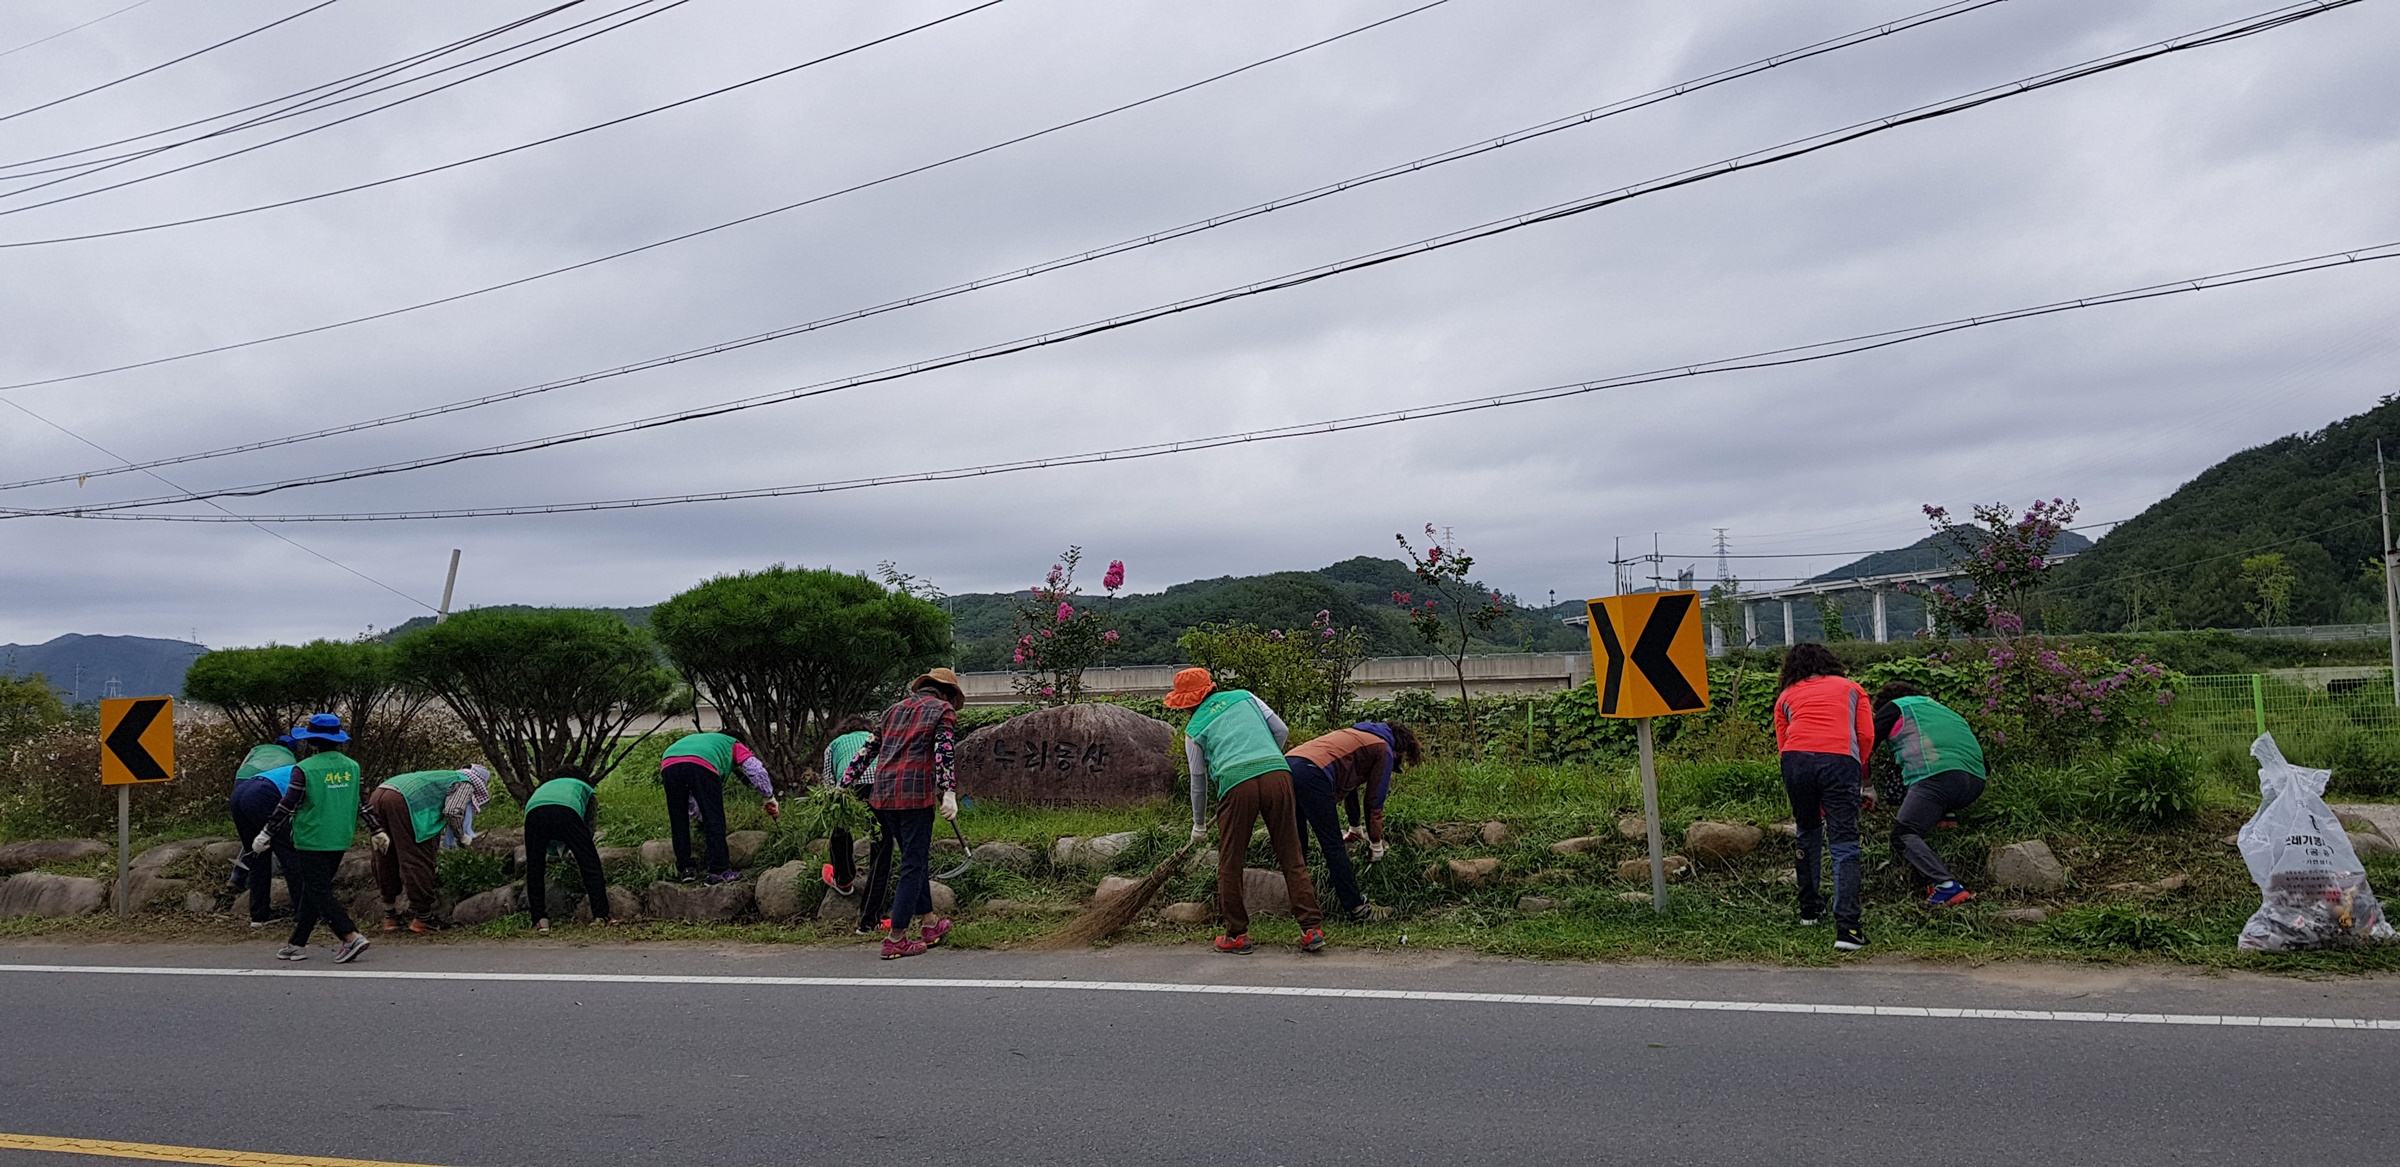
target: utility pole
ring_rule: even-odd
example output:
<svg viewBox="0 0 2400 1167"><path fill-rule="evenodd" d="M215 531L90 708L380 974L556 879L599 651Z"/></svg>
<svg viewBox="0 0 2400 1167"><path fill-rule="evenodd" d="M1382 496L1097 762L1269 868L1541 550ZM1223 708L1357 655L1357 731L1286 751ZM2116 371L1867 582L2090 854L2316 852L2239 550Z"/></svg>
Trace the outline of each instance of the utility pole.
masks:
<svg viewBox="0 0 2400 1167"><path fill-rule="evenodd" d="M461 549L453 549L451 555L440 607L437 614L437 625L446 621L450 611L461 554Z"/></svg>
<svg viewBox="0 0 2400 1167"><path fill-rule="evenodd" d="M2390 518L2388 489L2382 443L2377 441L2379 507L2382 523L2382 550L2384 585L2387 613L2387 630L2394 673L2393 678L2395 706L2400 706L2400 593L2395 592L2395 559Z"/></svg>

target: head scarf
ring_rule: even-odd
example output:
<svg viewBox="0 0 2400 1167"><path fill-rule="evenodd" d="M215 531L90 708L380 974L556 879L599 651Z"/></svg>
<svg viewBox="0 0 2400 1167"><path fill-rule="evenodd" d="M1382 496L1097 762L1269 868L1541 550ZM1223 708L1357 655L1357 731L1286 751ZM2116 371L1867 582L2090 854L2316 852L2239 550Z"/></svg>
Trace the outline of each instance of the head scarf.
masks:
<svg viewBox="0 0 2400 1167"><path fill-rule="evenodd" d="M470 790L470 805L476 810L482 810L489 802L491 797L489 788L490 772L486 767L472 764L461 768L461 773L466 777Z"/></svg>

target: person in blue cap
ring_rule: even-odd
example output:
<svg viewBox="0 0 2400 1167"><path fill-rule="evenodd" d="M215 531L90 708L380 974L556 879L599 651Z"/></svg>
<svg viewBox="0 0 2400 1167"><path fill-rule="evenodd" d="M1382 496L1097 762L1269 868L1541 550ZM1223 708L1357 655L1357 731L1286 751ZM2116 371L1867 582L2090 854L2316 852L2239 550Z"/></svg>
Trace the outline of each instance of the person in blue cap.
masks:
<svg viewBox="0 0 2400 1167"><path fill-rule="evenodd" d="M290 784L295 757L292 736L288 731L270 743L253 747L238 768L228 805L240 839L250 840L263 830ZM234 860L228 886L236 896L248 890L250 928L261 928L271 920L272 875L280 865L293 904L299 903L295 858L288 832L270 838L271 855L255 856L245 848Z"/></svg>
<svg viewBox="0 0 2400 1167"><path fill-rule="evenodd" d="M276 833L287 828L298 877L295 895L295 929L289 942L276 953L279 960L296 961L309 957L307 945L317 923L323 919L340 940L332 960L341 964L354 960L370 945L334 892L334 877L362 819L373 834L385 833L372 809L361 804L359 765L337 748L349 740L338 716L320 712L294 731L296 762L287 787L267 823L250 841L253 855L270 850Z"/></svg>

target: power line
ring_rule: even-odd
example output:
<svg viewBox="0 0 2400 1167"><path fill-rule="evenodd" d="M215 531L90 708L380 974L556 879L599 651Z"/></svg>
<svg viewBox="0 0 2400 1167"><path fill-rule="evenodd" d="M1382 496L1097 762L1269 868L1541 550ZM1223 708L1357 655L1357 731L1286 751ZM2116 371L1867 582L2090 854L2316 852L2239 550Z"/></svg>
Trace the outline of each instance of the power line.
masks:
<svg viewBox="0 0 2400 1167"><path fill-rule="evenodd" d="M658 249L954 164L1156 102L1340 41L1449 2L1433 0L1413 8L1168 90L958 154L769 209L537 273L391 309L276 334L72 374L0 385L0 391L51 385L151 367L311 335L466 300ZM1981 7L2000 0L1972 0L1970 7ZM1395 171L1431 164L1424 159ZM1956 2L1944 8L1961 8Z"/></svg>
<svg viewBox="0 0 2400 1167"><path fill-rule="evenodd" d="M0 176L0 181L36 177L42 173L74 172L0 193L0 199L11 198L121 167L188 145L306 115L387 92L481 62L657 2L644 1L417 77L411 77L333 100L311 99L287 110L256 117L183 140L104 159L93 159L47 170ZM119 182L1 211L0 216L62 203L147 182L244 155L339 126L449 90L673 10L690 0L674 0L664 5L523 56L371 107L208 157L132 177Z"/></svg>
<svg viewBox="0 0 2400 1167"><path fill-rule="evenodd" d="M330 6L340 0L321 0L305 9L177 57L94 86L6 114L0 114L0 122L8 121L114 87L241 41Z"/></svg>
<svg viewBox="0 0 2400 1167"><path fill-rule="evenodd" d="M284 490L393 474L550 448L718 416L900 379L1076 340L1231 301L1290 288L1593 211L1620 202L1799 157L1901 127L1948 116L2187 49L2228 42L2359 1L2315 0L2079 64L1611 191L1261 281L1084 324L844 378L560 434L434 456L206 492L202 497L255 497ZM172 504L182 499L138 499L78 510L115 509Z"/></svg>
<svg viewBox="0 0 2400 1167"><path fill-rule="evenodd" d="M684 504L834 493L907 483L937 482L1072 466L1145 459L1258 442L1291 439L1509 407L1655 383L1750 370L1793 366L1887 348L1984 326L2246 284L2400 256L2400 240L2382 245L1911 327L1596 380L1410 408L1191 439L933 471L753 489L570 503L435 510L247 516L259 522L363 522L497 517L638 509ZM89 508L27 509L0 508L0 518L54 517L124 521L221 522L230 520L208 515L132 513L118 508L137 504L115 504Z"/></svg>
<svg viewBox="0 0 2400 1167"><path fill-rule="evenodd" d="M386 186L521 152L616 126L716 97L870 49L999 5L1007 0L983 0L967 8L761 75L594 124L440 164L364 182L237 209L137 226L41 239L0 242L0 248L22 248L131 235L238 217ZM115 188L111 186L0 211L0 216L16 214ZM2358 0L2326 0L2330 2L2350 3Z"/></svg>
<svg viewBox="0 0 2400 1167"><path fill-rule="evenodd" d="M1397 164L1252 206L990 276L753 335L615 367L398 414L141 463L147 466L164 466L240 454L439 416L720 354L1027 279L1196 234L1605 119L1743 77L1999 3L2004 0L1961 0L1911 16L1882 24L1439 153ZM1419 13L1448 0L1436 1L1239 68L1108 110L933 164L941 165L1167 97ZM0 483L3 490L123 473L121 468Z"/></svg>
<svg viewBox="0 0 2400 1167"><path fill-rule="evenodd" d="M336 98L337 94L380 81L518 29L589 1L566 0L550 7L460 39L302 89L161 128L68 150L0 164L0 171L17 171L0 177L13 180L73 169L89 172L101 163L145 157L184 145L360 99L384 90L373 90ZM286 108L172 143L43 169L26 169L170 134L275 106ZM635 8L649 6L658 0L638 0L629 6L506 48L394 84L404 84L459 69L496 54L548 39Z"/></svg>
<svg viewBox="0 0 2400 1167"><path fill-rule="evenodd" d="M111 11L101 16L5 50L0 50L0 57L11 55L95 25L114 17L141 7L151 0L135 0L135 2Z"/></svg>

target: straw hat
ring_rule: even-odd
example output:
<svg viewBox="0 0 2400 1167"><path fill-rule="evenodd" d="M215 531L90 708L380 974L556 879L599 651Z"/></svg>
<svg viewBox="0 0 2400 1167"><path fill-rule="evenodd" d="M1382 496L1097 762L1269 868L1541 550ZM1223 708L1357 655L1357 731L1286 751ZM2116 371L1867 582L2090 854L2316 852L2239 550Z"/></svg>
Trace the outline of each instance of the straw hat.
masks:
<svg viewBox="0 0 2400 1167"><path fill-rule="evenodd" d="M1208 697L1215 687L1213 677L1207 669L1194 667L1180 670L1175 674L1172 691L1162 699L1162 704L1173 709L1192 709Z"/></svg>
<svg viewBox="0 0 2400 1167"><path fill-rule="evenodd" d="M911 692L929 686L937 686L947 691L947 698L954 708L963 707L965 700L962 684L954 670L944 667L936 667L917 678L908 686Z"/></svg>

